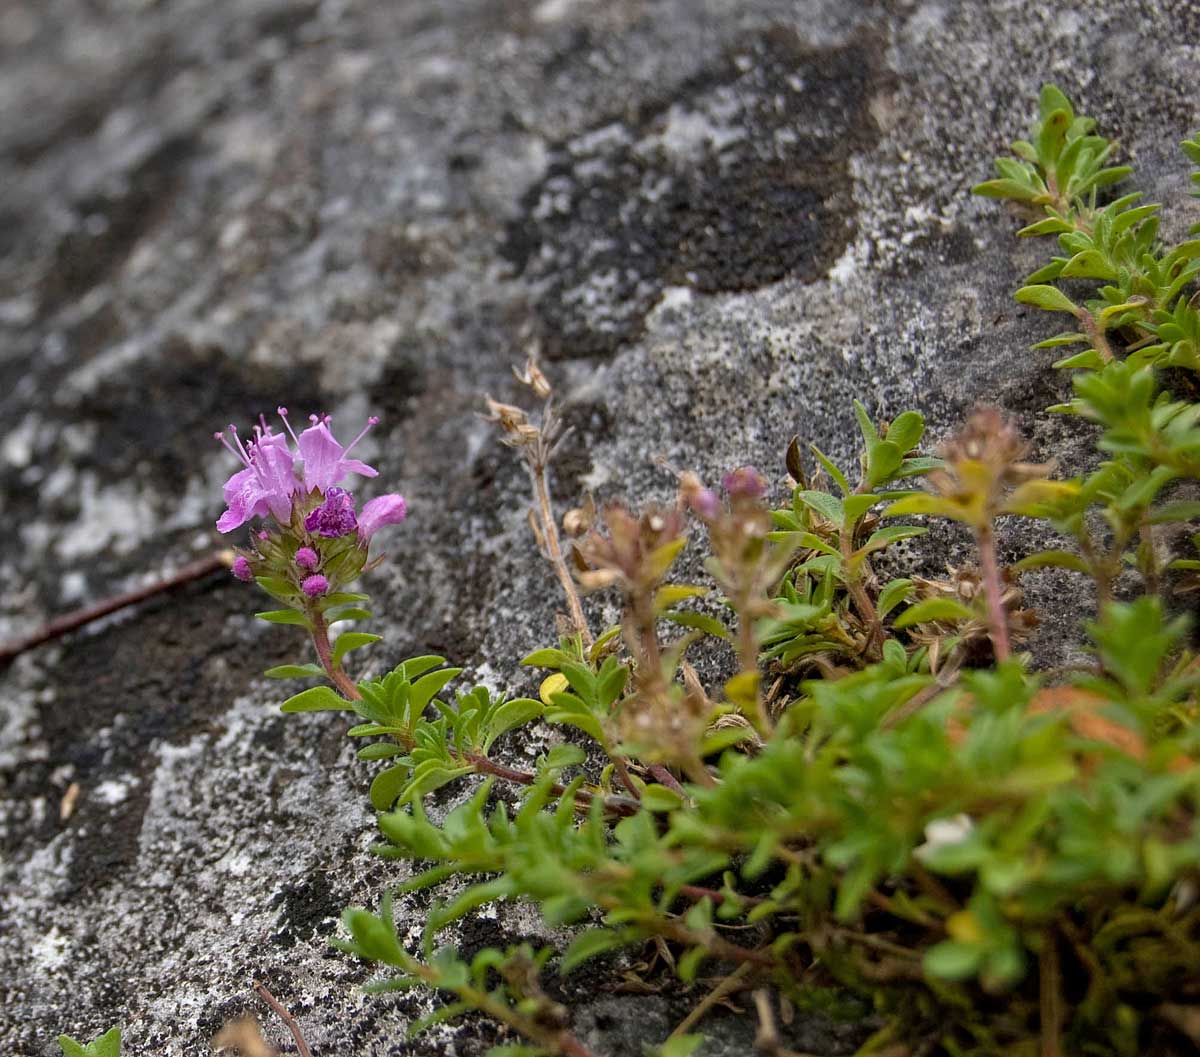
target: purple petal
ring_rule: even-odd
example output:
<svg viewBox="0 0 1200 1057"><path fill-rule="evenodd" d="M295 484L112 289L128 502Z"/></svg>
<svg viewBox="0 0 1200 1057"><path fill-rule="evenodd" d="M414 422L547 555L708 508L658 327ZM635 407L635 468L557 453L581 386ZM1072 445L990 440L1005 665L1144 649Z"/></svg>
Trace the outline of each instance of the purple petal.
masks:
<svg viewBox="0 0 1200 1057"><path fill-rule="evenodd" d="M254 517L266 515L268 507L256 475L252 469L246 469L235 475L225 484L224 495L228 509L217 522L219 532L226 533L238 527Z"/></svg>
<svg viewBox="0 0 1200 1057"><path fill-rule="evenodd" d="M339 462L339 480L350 473L356 473L369 478L377 476L378 472L376 469L361 461L356 459L341 459Z"/></svg>
<svg viewBox="0 0 1200 1057"><path fill-rule="evenodd" d="M253 468L246 468L232 475L223 487L223 496L227 505L233 503L238 497L246 494L249 489L253 488L257 481L257 476Z"/></svg>
<svg viewBox="0 0 1200 1057"><path fill-rule="evenodd" d="M337 466L344 449L332 435L327 425L321 422L303 431L298 438L298 444L303 463L305 489L310 490L317 489L323 493L338 483Z"/></svg>
<svg viewBox="0 0 1200 1057"><path fill-rule="evenodd" d="M388 494L371 500L365 504L358 520L359 539L365 544L377 530L385 525L395 524L404 520L407 515L407 507L403 496L396 494Z"/></svg>

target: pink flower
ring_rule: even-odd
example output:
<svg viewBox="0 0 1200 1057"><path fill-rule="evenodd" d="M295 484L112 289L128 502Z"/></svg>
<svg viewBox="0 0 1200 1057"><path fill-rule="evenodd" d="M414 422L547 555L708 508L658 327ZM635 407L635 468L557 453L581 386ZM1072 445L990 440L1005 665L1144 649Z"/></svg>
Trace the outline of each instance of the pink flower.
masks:
<svg viewBox="0 0 1200 1057"><path fill-rule="evenodd" d="M319 555L315 549L306 546L298 549L295 555L295 563L300 567L310 571L316 568L319 562Z"/></svg>
<svg viewBox="0 0 1200 1057"><path fill-rule="evenodd" d="M344 447L332 436L329 417L310 416L311 426L297 436L290 425L287 408L277 408L288 434L274 434L263 417L254 430L255 440L243 444L234 426L228 427L229 438L223 433L215 435L245 466L224 485L224 498L228 508L217 523L218 531L229 532L255 517L271 515L281 524L288 524L295 496L316 490L325 496L352 472L371 478L378 474L375 469L357 459L347 458L348 453L379 420L374 416L349 446ZM289 436L296 445L295 452L288 443Z"/></svg>
<svg viewBox="0 0 1200 1057"><path fill-rule="evenodd" d="M305 595L311 598L320 596L325 594L328 590L329 585L326 577L320 574L315 574L308 577L302 582L301 587Z"/></svg>
<svg viewBox="0 0 1200 1057"><path fill-rule="evenodd" d="M723 487L730 496L746 496L752 498L759 498L767 492L767 483L752 466L743 466L725 475L722 481Z"/></svg>
<svg viewBox="0 0 1200 1057"><path fill-rule="evenodd" d="M225 484L223 494L228 508L217 523L218 530L226 534L254 517L261 517L269 513L282 523L290 517L292 498L298 484L293 469L294 458L284 436L271 434L264 430L256 430L256 439L244 446L233 425L228 428L234 443L229 442L223 433L214 435L244 463L245 468L232 476Z"/></svg>
<svg viewBox="0 0 1200 1057"><path fill-rule="evenodd" d="M238 579L244 582L248 582L253 580L253 572L249 561L245 556L239 555L234 559L231 570L233 575Z"/></svg>
<svg viewBox="0 0 1200 1057"><path fill-rule="evenodd" d="M373 499L366 503L358 519L358 533L360 541L365 545L376 531L385 525L401 523L407 516L406 500L400 494L389 494Z"/></svg>
<svg viewBox="0 0 1200 1057"><path fill-rule="evenodd" d="M347 454L380 419L373 416L368 419L368 424L348 446L344 447L333 437L329 427L330 420L328 416L323 419L310 415L311 426L300 434L296 441L302 461L304 486L307 491L317 490L324 494L337 485L351 472L367 477L377 476L377 470L358 460L345 458ZM286 411L281 409L281 413L287 425Z"/></svg>

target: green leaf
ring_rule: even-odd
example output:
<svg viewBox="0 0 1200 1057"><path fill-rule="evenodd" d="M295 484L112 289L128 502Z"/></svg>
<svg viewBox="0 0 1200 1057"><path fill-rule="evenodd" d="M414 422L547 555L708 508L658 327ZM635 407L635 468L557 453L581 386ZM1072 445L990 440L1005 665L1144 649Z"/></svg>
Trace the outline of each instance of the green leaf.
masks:
<svg viewBox="0 0 1200 1057"><path fill-rule="evenodd" d="M671 1037L659 1046L644 1044L644 1052L647 1057L692 1057L707 1038L703 1034L685 1034Z"/></svg>
<svg viewBox="0 0 1200 1057"><path fill-rule="evenodd" d="M852 488L842 471L812 443L810 449L817 460L839 487L844 495L850 495Z"/></svg>
<svg viewBox="0 0 1200 1057"><path fill-rule="evenodd" d="M325 675L324 669L318 664L309 663L301 665L283 665L270 668L263 673L265 677L278 679L321 677Z"/></svg>
<svg viewBox="0 0 1200 1057"><path fill-rule="evenodd" d="M879 435L865 407L859 400L855 399L853 403L853 409L860 431L869 450L875 444L879 442Z"/></svg>
<svg viewBox="0 0 1200 1057"><path fill-rule="evenodd" d="M914 604L896 619L894 626L898 628L905 628L916 624L935 621L944 622L953 622L970 619L975 615L973 611L961 602L950 598L930 598Z"/></svg>
<svg viewBox="0 0 1200 1057"><path fill-rule="evenodd" d="M1016 233L1020 237L1026 237L1049 234L1058 234L1073 231L1075 227L1058 216L1044 218L1021 229Z"/></svg>
<svg viewBox="0 0 1200 1057"><path fill-rule="evenodd" d="M255 583L266 592L280 601L287 603L301 594L300 589L294 584L287 580L280 577L264 576L256 576Z"/></svg>
<svg viewBox="0 0 1200 1057"><path fill-rule="evenodd" d="M341 696L328 686L319 686L307 689L287 699L281 706L281 711L287 713L335 710L353 711L354 707L352 703Z"/></svg>
<svg viewBox="0 0 1200 1057"><path fill-rule="evenodd" d="M1014 564L1013 568L1018 571L1023 571L1045 567L1060 567L1084 573L1088 573L1088 566L1082 557L1075 553L1063 550L1046 550L1029 555Z"/></svg>
<svg viewBox="0 0 1200 1057"><path fill-rule="evenodd" d="M58 1043L63 1052L64 1057L89 1057L83 1046L69 1036L63 1035L58 1036Z"/></svg>
<svg viewBox="0 0 1200 1057"><path fill-rule="evenodd" d="M1081 332L1064 332L1047 339L1046 339L1031 346L1032 349L1043 349L1056 347L1088 341L1087 335Z"/></svg>
<svg viewBox="0 0 1200 1057"><path fill-rule="evenodd" d="M1152 524L1188 521L1200 518L1200 501L1177 501L1179 502L1168 503L1151 511L1147 519Z"/></svg>
<svg viewBox="0 0 1200 1057"><path fill-rule="evenodd" d="M699 630L709 635L725 640L731 639L731 632L721 621L711 615L694 611L672 611L662 615L662 618L681 626Z"/></svg>
<svg viewBox="0 0 1200 1057"><path fill-rule="evenodd" d="M343 657L350 652L380 640L381 636L374 634L355 632L343 632L335 641L333 649L332 661L335 667L339 664Z"/></svg>
<svg viewBox="0 0 1200 1057"><path fill-rule="evenodd" d="M906 454L919 443L924 433L925 425L923 416L919 412L910 410L902 413L891 422L886 433L886 441L895 444L902 454Z"/></svg>
<svg viewBox="0 0 1200 1057"><path fill-rule="evenodd" d="M684 803L683 797L676 791L660 784L650 784L643 789L641 801L643 806L646 810L657 812L666 812L680 809Z"/></svg>
<svg viewBox="0 0 1200 1057"><path fill-rule="evenodd" d="M1114 282L1118 277L1117 272L1099 251L1093 249L1083 251L1070 258L1060 273L1061 278L1088 278Z"/></svg>
<svg viewBox="0 0 1200 1057"><path fill-rule="evenodd" d="M1078 310L1068 297L1055 287L1047 285L1031 285L1020 288L1015 294L1015 298L1019 303L1028 304L1049 311L1056 311L1076 314Z"/></svg>
<svg viewBox="0 0 1200 1057"><path fill-rule="evenodd" d="M929 532L926 528L914 526L887 526L874 532L860 550L863 554L882 549L890 545L904 540L921 536Z"/></svg>
<svg viewBox="0 0 1200 1057"><path fill-rule="evenodd" d="M923 959L923 968L928 975L942 979L955 981L965 979L973 975L979 967L983 959L983 951L979 947L952 940L947 940L933 946L926 953Z"/></svg>
<svg viewBox="0 0 1200 1057"><path fill-rule="evenodd" d="M335 610L331 610L326 613L326 619L329 624L350 620L363 620L372 618L372 613L368 610L355 606L347 606Z"/></svg>
<svg viewBox="0 0 1200 1057"><path fill-rule="evenodd" d="M357 756L360 760L371 761L389 758L403 754L405 750L400 745L384 742L377 742L365 746L357 752Z"/></svg>
<svg viewBox="0 0 1200 1057"><path fill-rule="evenodd" d="M549 770L560 770L583 763L586 759L586 754L584 750L576 745L568 743L562 743L551 748L545 755L542 765Z"/></svg>
<svg viewBox="0 0 1200 1057"><path fill-rule="evenodd" d="M561 650L552 648L543 648L529 654L520 661L521 666L532 666L543 667L557 670L563 662L570 662L576 659Z"/></svg>
<svg viewBox="0 0 1200 1057"><path fill-rule="evenodd" d="M411 769L409 764L397 764L379 773L371 783L369 795L374 808L381 812L390 810L408 782Z"/></svg>
<svg viewBox="0 0 1200 1057"><path fill-rule="evenodd" d="M975 185L971 189L971 193L982 196L1000 198L1007 198L1030 202L1039 196L1040 192L1031 186L1012 179L1003 178L985 181Z"/></svg>
<svg viewBox="0 0 1200 1057"><path fill-rule="evenodd" d="M413 682L410 697L414 715L419 715L429 703L445 686L462 672L462 668L446 668L424 676Z"/></svg>
<svg viewBox="0 0 1200 1057"><path fill-rule="evenodd" d="M827 520L838 526L842 526L845 516L845 510L841 501L829 493L812 490L803 490L798 493L798 498L807 506L814 510Z"/></svg>
<svg viewBox="0 0 1200 1057"><path fill-rule="evenodd" d="M877 602L877 612L880 618L885 616L898 605L907 600L914 589L914 584L911 579L899 578L891 581L880 591Z"/></svg>
<svg viewBox="0 0 1200 1057"><path fill-rule="evenodd" d="M89 1047L92 1052L92 1057L120 1057L121 1035L119 1028L114 1027L92 1042Z"/></svg>
<svg viewBox="0 0 1200 1057"><path fill-rule="evenodd" d="M564 953L559 966L559 972L565 975L584 962L594 957L625 945L629 942L629 938L625 932L606 928L587 929L575 938Z"/></svg>
<svg viewBox="0 0 1200 1057"><path fill-rule="evenodd" d="M257 618L271 623L302 626L311 629L310 620L302 613L293 609L285 609L281 610L261 612L254 614Z"/></svg>
<svg viewBox="0 0 1200 1057"><path fill-rule="evenodd" d="M541 702L528 698L519 698L507 702L497 708L490 718L486 737L483 743L483 751L486 753L496 739L509 730L522 725L542 715L544 708Z"/></svg>
<svg viewBox="0 0 1200 1057"><path fill-rule="evenodd" d="M941 468L945 466L944 460L934 457L916 457L906 459L902 462L895 477L901 478L923 474L932 470Z"/></svg>
<svg viewBox="0 0 1200 1057"><path fill-rule="evenodd" d="M1097 349L1091 348L1084 351L1054 362L1052 366L1057 369L1079 369L1102 370L1105 363Z"/></svg>

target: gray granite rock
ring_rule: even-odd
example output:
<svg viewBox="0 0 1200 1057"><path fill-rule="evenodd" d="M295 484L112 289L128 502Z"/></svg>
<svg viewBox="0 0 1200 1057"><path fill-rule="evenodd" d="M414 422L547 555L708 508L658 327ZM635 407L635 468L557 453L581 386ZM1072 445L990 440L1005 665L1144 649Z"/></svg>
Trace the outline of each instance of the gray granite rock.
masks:
<svg viewBox="0 0 1200 1057"><path fill-rule="evenodd" d="M530 690L516 659L551 636L557 592L526 537L522 472L475 415L482 392L513 396L508 366L539 350L559 383L575 433L559 467L557 497L666 497L673 481L658 459L708 476L754 461L782 485L782 448L795 432L849 458L853 395L884 416L915 405L939 435L982 399L1018 415L1042 456L1076 468L1088 459L1089 430L1039 412L1065 395L1067 380L1028 348L1049 326L1010 297L1045 248L1014 241L1014 218L967 193L1003 144L1025 129L1040 82L1053 78L1114 137L1177 234L1198 217L1174 143L1200 124L1195 82L1200 16L1188 0L926 0L237 0L6 0L0 4L0 479L9 544L0 550L0 636L17 636L57 613L142 583L215 546L220 483L233 466L209 434L281 404L331 410L343 424L382 413L366 452L383 467L376 490L404 490L413 511L369 585L382 604L375 670L416 652L441 652L491 686ZM376 899L405 869L373 858L364 767L331 716L281 717L261 669L300 652L288 630L255 625L247 589L216 577L25 655L0 679L0 1053L48 1057L60 1029L84 1037L121 1022L131 1055L199 1056L225 1019L254 1005L249 983L260 978L294 1011L318 1057L484 1052L497 1032L478 1020L405 1043L404 1029L427 997L364 998L368 970L327 947L340 908ZM579 1027L598 1051L618 1057L680 1019L695 995L612 996L586 974L561 985ZM1050 615L1036 646L1044 660L1069 658L1080 612L1049 576L1029 588ZM466 947L518 937L554 941L532 913L508 907L461 930ZM852 1051L856 1027L804 1020L797 1048ZM748 1052L734 1022L716 1020L711 1054ZM946 529L915 560L962 556L962 538ZM1010 558L1030 545L1029 529L1011 525L1002 543ZM415 936L424 903L409 899L399 912ZM65 792L78 783L74 813L59 818ZM294 1053L280 1024L267 1020L270 1037Z"/></svg>

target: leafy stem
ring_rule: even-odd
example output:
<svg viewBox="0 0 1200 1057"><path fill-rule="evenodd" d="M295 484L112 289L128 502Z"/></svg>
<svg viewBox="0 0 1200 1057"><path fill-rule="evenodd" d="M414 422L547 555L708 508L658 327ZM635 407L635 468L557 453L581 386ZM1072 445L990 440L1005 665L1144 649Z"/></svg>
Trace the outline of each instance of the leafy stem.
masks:
<svg viewBox="0 0 1200 1057"><path fill-rule="evenodd" d="M981 563L987 606L989 630L997 662L1002 662L1008 659L1011 653L1009 640L1007 616L1004 609L1002 581L997 560L993 529L990 522L976 527L975 539Z"/></svg>

